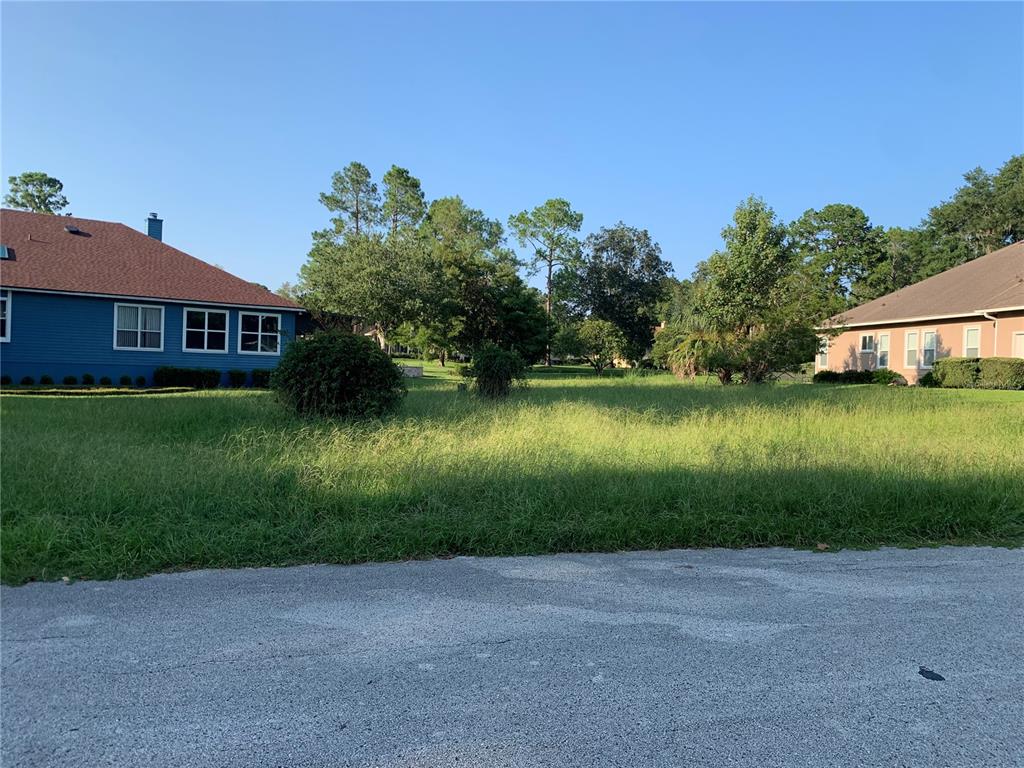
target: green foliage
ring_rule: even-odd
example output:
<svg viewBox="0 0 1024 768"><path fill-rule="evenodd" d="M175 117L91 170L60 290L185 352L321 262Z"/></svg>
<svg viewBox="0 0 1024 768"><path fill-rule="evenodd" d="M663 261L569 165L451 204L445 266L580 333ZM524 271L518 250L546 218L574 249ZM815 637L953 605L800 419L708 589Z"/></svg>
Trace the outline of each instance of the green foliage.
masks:
<svg viewBox="0 0 1024 768"><path fill-rule="evenodd" d="M199 389L216 388L221 382L221 371L203 368L190 368L167 366L163 366L155 369L153 376L154 385L158 387L187 387Z"/></svg>
<svg viewBox="0 0 1024 768"><path fill-rule="evenodd" d="M373 183L369 170L362 163L352 162L341 171L333 173L331 192L320 194L320 201L328 210L340 214L332 220L335 233L342 233L350 230L357 236L376 225L380 211L380 201L377 186Z"/></svg>
<svg viewBox="0 0 1024 768"><path fill-rule="evenodd" d="M578 342L579 356L585 359L599 377L607 367L613 366L616 359L622 357L627 346L628 342L622 331L612 322L605 320L593 318L589 318L578 325L575 332Z"/></svg>
<svg viewBox="0 0 1024 768"><path fill-rule="evenodd" d="M1017 390L1024 389L1024 359L1014 358L983 358L980 362L980 368L977 386L983 389L1004 389Z"/></svg>
<svg viewBox="0 0 1024 768"><path fill-rule="evenodd" d="M54 379L50 376L45 374L40 377L39 383L45 386L49 386L54 384Z"/></svg>
<svg viewBox="0 0 1024 768"><path fill-rule="evenodd" d="M948 388L973 388L977 386L980 373L980 360L976 358L955 358L949 357L937 359L934 363L932 372L940 387Z"/></svg>
<svg viewBox="0 0 1024 768"><path fill-rule="evenodd" d="M80 382L84 385L89 386L93 386L95 383L95 379L93 375L89 373L84 373Z"/></svg>
<svg viewBox="0 0 1024 768"><path fill-rule="evenodd" d="M140 375L135 378L134 382L136 387L142 388L147 386L147 379L144 375Z"/></svg>
<svg viewBox="0 0 1024 768"><path fill-rule="evenodd" d="M66 386L74 386L78 384L78 378L72 375L67 375L62 379L62 384Z"/></svg>
<svg viewBox="0 0 1024 768"><path fill-rule="evenodd" d="M907 380L902 374L887 368L872 370L872 383L878 384L898 386L903 386L907 385Z"/></svg>
<svg viewBox="0 0 1024 768"><path fill-rule="evenodd" d="M841 372L826 370L815 373L812 379L814 383L849 384L861 384L906 385L906 380L900 373L887 369L878 369L876 370L845 370Z"/></svg>
<svg viewBox="0 0 1024 768"><path fill-rule="evenodd" d="M577 319L588 317L599 318L613 323L624 335L626 342L621 352L622 357L637 362L648 352L653 340L659 306L665 295L665 283L672 266L661 257L661 249L647 231L627 226L621 222L614 227L601 229L587 238L582 258L555 276L555 296L564 296L568 316Z"/></svg>
<svg viewBox="0 0 1024 768"><path fill-rule="evenodd" d="M336 418L370 418L383 416L399 407L406 390L402 372L379 347L366 337L341 331L325 331L293 341L287 348L271 378L271 385L296 412L302 415Z"/></svg>
<svg viewBox="0 0 1024 768"><path fill-rule="evenodd" d="M20 386L32 386L35 384L35 380L30 376L24 376L20 381Z"/></svg>
<svg viewBox="0 0 1024 768"><path fill-rule="evenodd" d="M252 388L265 389L270 388L273 369L255 369L251 372L252 380Z"/></svg>
<svg viewBox="0 0 1024 768"><path fill-rule="evenodd" d="M688 326L680 322L669 323L656 331L651 353L651 359L656 366L662 369L671 369L671 358L673 353L683 342L689 333Z"/></svg>
<svg viewBox="0 0 1024 768"><path fill-rule="evenodd" d="M412 176L407 169L393 165L383 176L384 190L384 200L381 212L384 220L388 222L393 236L402 227L415 227L425 218L426 206L420 180Z"/></svg>
<svg viewBox="0 0 1024 768"><path fill-rule="evenodd" d="M507 397L515 386L525 386L527 366L523 359L517 353L502 348L492 343L485 343L473 353L471 364L462 370L462 375L472 379L476 390L481 396L492 399Z"/></svg>
<svg viewBox="0 0 1024 768"><path fill-rule="evenodd" d="M917 384L918 387L932 388L939 387L940 385L939 381L932 371L928 371L923 375L918 377Z"/></svg>
<svg viewBox="0 0 1024 768"><path fill-rule="evenodd" d="M669 325L680 325L689 321L693 315L694 293L694 282L689 279L677 279L673 277L666 277L663 281L660 301L657 306L657 319Z"/></svg>
<svg viewBox="0 0 1024 768"><path fill-rule="evenodd" d="M228 371L229 385L233 388L240 388L244 387L248 378L248 371L242 370L234 369Z"/></svg>
<svg viewBox="0 0 1024 768"><path fill-rule="evenodd" d="M99 380L99 385L106 387L112 386L112 379L107 376L102 376Z"/></svg>
<svg viewBox="0 0 1024 768"><path fill-rule="evenodd" d="M0 386L8 386L12 385L13 381L12 377L8 375L0 376Z"/></svg>
<svg viewBox="0 0 1024 768"><path fill-rule="evenodd" d="M9 193L4 196L4 204L11 208L49 214L57 214L68 206L68 199L62 194L63 183L43 172L25 172L17 176L8 176Z"/></svg>
<svg viewBox="0 0 1024 768"><path fill-rule="evenodd" d="M131 376L127 375L122 375L119 379L119 386L129 386L132 384L132 380Z"/></svg>

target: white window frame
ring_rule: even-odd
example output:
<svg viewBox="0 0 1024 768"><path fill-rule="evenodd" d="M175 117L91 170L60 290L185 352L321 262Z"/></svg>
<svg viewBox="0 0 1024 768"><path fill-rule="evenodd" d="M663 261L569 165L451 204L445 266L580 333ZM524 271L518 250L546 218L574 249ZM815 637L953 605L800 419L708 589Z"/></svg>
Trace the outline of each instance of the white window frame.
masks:
<svg viewBox="0 0 1024 768"><path fill-rule="evenodd" d="M13 292L9 290L2 290L0 293L0 301L5 302L6 318L6 326L5 333L0 338L0 342L10 342L11 338L12 308Z"/></svg>
<svg viewBox="0 0 1024 768"><path fill-rule="evenodd" d="M964 358L975 357L981 358L981 347L982 337L981 326L966 326L963 331L963 340L962 355ZM978 333L977 355L968 355L967 351L968 347L967 344L968 332L972 330Z"/></svg>
<svg viewBox="0 0 1024 768"><path fill-rule="evenodd" d="M920 333L916 330L909 330L905 332L905 338L903 362L903 367L909 369L918 369L920 361ZM909 339L912 335L915 339L913 349L915 358L913 364L908 364L907 359L908 354L911 350Z"/></svg>
<svg viewBox="0 0 1024 768"><path fill-rule="evenodd" d="M823 370L828 368L828 363L829 337L825 336L818 336L818 349L815 356L815 363L818 369L822 369ZM824 362L822 362L822 358L824 358Z"/></svg>
<svg viewBox="0 0 1024 768"><path fill-rule="evenodd" d="M230 312L227 310L185 306L182 311L182 352L186 353L213 354L228 354L230 346ZM198 349L186 347L187 331L187 312L201 312L205 315L204 344L208 343L208 314L223 314L225 318L225 340L224 349L220 350L212 349ZM191 329L196 331L199 329Z"/></svg>
<svg viewBox="0 0 1024 768"><path fill-rule="evenodd" d="M919 367L923 370L930 370L934 367L934 362L938 357L938 343L939 335L937 329L921 329L920 341L919 358L920 363ZM925 351L927 350L925 338L929 334L933 335L932 341L934 346L932 347L933 357L933 361L931 365L926 364L926 360Z"/></svg>
<svg viewBox="0 0 1024 768"><path fill-rule="evenodd" d="M860 333L859 352L861 354L870 354L872 355L876 353L876 341L873 333ZM870 349L864 349L864 339L871 339Z"/></svg>
<svg viewBox="0 0 1024 768"><path fill-rule="evenodd" d="M274 356L280 356L281 352L282 322L282 314L265 312L239 311L238 316L238 337L237 348L238 354L249 355ZM251 351L242 350L243 320L243 316L255 316L259 318L259 326L262 327L262 318L267 317L275 317L277 320L277 351L273 352ZM270 335L260 331L258 335Z"/></svg>
<svg viewBox="0 0 1024 768"><path fill-rule="evenodd" d="M876 346L876 367L888 369L891 367L891 339L889 333L880 333L877 339ZM881 361L881 355L883 351L886 356L886 361L884 366ZM882 340L885 339L885 350L882 349Z"/></svg>
<svg viewBox="0 0 1024 768"><path fill-rule="evenodd" d="M1019 356L1015 354L1018 347L1018 340L1019 338L1020 350L1019 358L1024 358L1024 331L1020 332L1016 332L1012 335L1011 342L1011 356ZM10 310L8 307L8 333L10 328Z"/></svg>
<svg viewBox="0 0 1024 768"><path fill-rule="evenodd" d="M154 305L142 304L131 302L115 302L113 314L113 349L120 351L143 352L163 352L165 344L165 327L166 313L164 305ZM121 306L128 307L135 307L140 309L158 309L160 312L160 348L142 347L127 347L119 346L117 342L117 335L118 329L117 325L118 311ZM141 332L141 325L138 331Z"/></svg>

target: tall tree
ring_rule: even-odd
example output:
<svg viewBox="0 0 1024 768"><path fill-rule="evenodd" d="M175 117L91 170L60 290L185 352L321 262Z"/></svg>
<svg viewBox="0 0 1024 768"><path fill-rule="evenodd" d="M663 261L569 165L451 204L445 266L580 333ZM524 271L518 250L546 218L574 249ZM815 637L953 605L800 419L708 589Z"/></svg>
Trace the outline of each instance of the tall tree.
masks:
<svg viewBox="0 0 1024 768"><path fill-rule="evenodd" d="M791 244L803 266L819 284L818 293L823 317L834 314L864 300L865 287L862 283L884 256L884 230L871 224L865 212L857 207L845 204L830 204L819 210L809 209L790 226Z"/></svg>
<svg viewBox="0 0 1024 768"><path fill-rule="evenodd" d="M17 176L8 177L9 192L4 196L4 204L12 208L48 214L57 214L69 205L68 200L62 193L63 185L61 181L43 172L25 172Z"/></svg>
<svg viewBox="0 0 1024 768"><path fill-rule="evenodd" d="M378 190L367 167L358 162L351 162L343 170L332 175L331 192L320 194L320 201L327 209L340 215L332 219L336 233L342 233L351 228L357 236L370 228L376 223L380 210L380 202Z"/></svg>
<svg viewBox="0 0 1024 768"><path fill-rule="evenodd" d="M401 226L417 226L422 220L427 210L420 180L412 176L407 169L393 165L383 176L384 196L382 208L383 219L389 223L392 235L396 233Z"/></svg>
<svg viewBox="0 0 1024 768"><path fill-rule="evenodd" d="M580 243L576 236L582 225L583 215L572 210L570 203L562 198L551 199L530 211L525 210L509 217L509 226L522 247L533 248L533 254L529 263L534 272L544 270L546 274L545 309L550 320L552 313L552 282L555 271L573 262L579 257ZM550 348L546 354L546 364L550 366Z"/></svg>
<svg viewBox="0 0 1024 768"><path fill-rule="evenodd" d="M621 353L631 361L639 361L650 347L658 321L657 314L659 303L664 297L664 281L671 271L671 265L661 257L661 249L645 230L627 226L621 222L614 227L601 229L587 238L581 259L561 272L555 279L557 295L564 295L572 314L578 318L587 317L609 321L617 327L626 338Z"/></svg>

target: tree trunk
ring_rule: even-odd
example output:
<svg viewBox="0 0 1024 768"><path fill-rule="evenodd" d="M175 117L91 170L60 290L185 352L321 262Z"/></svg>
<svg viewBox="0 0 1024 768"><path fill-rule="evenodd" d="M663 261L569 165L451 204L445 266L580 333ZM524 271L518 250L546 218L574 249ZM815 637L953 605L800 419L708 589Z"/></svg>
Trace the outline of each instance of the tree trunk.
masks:
<svg viewBox="0 0 1024 768"><path fill-rule="evenodd" d="M549 257L547 261L546 301L546 312L550 326L552 311L552 286L553 264L553 255L549 250ZM546 342L545 355L545 366L550 368L551 364L551 354L550 339Z"/></svg>

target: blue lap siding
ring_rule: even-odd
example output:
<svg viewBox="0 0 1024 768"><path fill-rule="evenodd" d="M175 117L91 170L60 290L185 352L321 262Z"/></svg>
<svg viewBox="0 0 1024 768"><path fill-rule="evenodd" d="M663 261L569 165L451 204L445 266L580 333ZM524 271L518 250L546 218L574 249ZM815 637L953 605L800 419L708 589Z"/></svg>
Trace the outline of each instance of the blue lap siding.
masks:
<svg viewBox="0 0 1024 768"><path fill-rule="evenodd" d="M122 376L143 377L151 384L155 368L165 366L218 369L223 373L222 381L226 383L226 372L233 369L249 371L276 367L280 355L239 354L240 311L280 315L281 352L294 336L296 313L288 310L207 305L200 303L177 303L148 299L117 299L28 292L11 289L8 307L9 341L0 343L0 373L11 378L16 385L26 375L38 382L41 376L48 375L58 384L67 376L93 375L97 381L106 375L116 384ZM114 322L115 302L164 307L163 351L114 350ZM228 311L228 349L226 353L184 351L182 334L185 307Z"/></svg>

